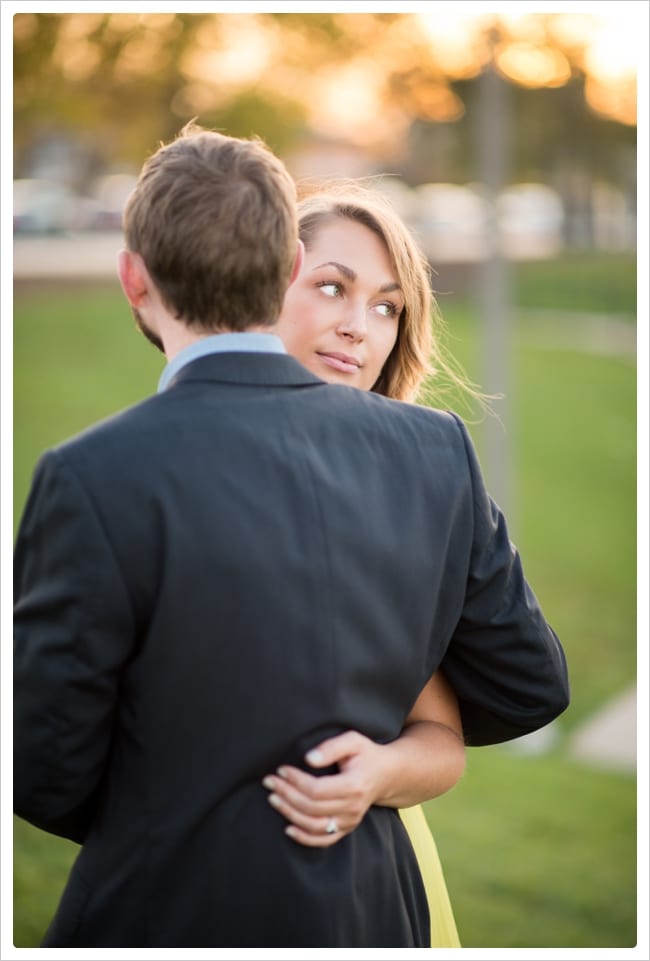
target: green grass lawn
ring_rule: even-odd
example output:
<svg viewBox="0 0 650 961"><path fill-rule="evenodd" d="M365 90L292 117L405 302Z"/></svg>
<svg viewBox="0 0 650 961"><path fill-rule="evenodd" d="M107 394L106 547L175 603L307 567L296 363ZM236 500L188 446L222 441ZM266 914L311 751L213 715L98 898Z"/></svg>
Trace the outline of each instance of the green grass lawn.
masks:
<svg viewBox="0 0 650 961"><path fill-rule="evenodd" d="M16 524L27 492L34 463L43 450L97 421L155 392L158 377L165 360L135 329L129 308L116 283L103 285L17 285L14 298L14 520Z"/></svg>
<svg viewBox="0 0 650 961"><path fill-rule="evenodd" d="M636 785L634 777L590 769L572 763L555 754L542 757L522 756L505 747L470 749L465 777L450 793L424 806L438 847L463 947L632 947L636 941Z"/></svg>
<svg viewBox="0 0 650 961"><path fill-rule="evenodd" d="M577 314L611 312L634 323L636 281L633 258L564 258L562 263L527 264L517 268L514 287L521 312L514 311L510 437L514 487L513 529L529 578L566 650L572 682L572 705L558 723L559 744L545 757L522 757L506 748L470 749L467 776L449 795L428 804L427 811L439 847L463 944L469 947L627 947L635 942L635 780L620 773L593 770L570 763L563 754L564 738L592 712L636 678L636 367L624 348L607 354L576 345L571 335ZM134 329L117 283L98 286L16 287L14 327L14 505L17 520L25 499L33 466L42 449L154 391L164 360ZM51 916L76 847L15 821L15 944L35 946ZM444 307L452 347L474 381L482 380L477 314L469 296L462 292ZM554 323L522 309L551 308L561 311ZM480 452L484 426L479 419L469 423ZM562 336L555 336L560 317Z"/></svg>

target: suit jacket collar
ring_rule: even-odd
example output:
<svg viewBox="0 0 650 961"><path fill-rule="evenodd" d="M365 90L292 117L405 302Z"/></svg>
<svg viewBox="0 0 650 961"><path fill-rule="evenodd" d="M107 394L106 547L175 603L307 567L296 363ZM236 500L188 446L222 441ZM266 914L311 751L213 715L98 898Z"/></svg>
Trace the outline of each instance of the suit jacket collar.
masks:
<svg viewBox="0 0 650 961"><path fill-rule="evenodd" d="M184 365L172 379L167 390L185 382L212 382L246 384L261 386L299 386L324 384L324 382L312 374L290 355L284 354L228 351L210 354L199 358Z"/></svg>

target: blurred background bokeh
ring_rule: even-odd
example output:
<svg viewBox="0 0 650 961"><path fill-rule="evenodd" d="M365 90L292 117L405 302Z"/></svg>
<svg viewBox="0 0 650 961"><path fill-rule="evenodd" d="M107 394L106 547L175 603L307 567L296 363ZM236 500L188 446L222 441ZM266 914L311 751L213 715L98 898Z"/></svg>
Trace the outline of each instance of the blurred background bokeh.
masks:
<svg viewBox="0 0 650 961"><path fill-rule="evenodd" d="M478 386L496 397L488 416L445 393L437 402L458 407L475 439L491 491L507 512L530 579L567 652L574 693L567 714L538 735L503 747L470 750L467 774L454 792L425 806L444 865L462 943L467 947L631 947L637 942L636 749L636 488L637 66L646 49L648 16L646 3L572 4L569 12L537 13L515 2L488 13L463 2L422 4L418 13L99 13L16 12L13 18L14 87L14 511L17 524L35 462L42 449L154 391L163 360L135 332L115 274L122 208L145 157L191 119L234 136L260 136L281 156L297 180L371 176L409 223L431 262L438 302L446 323L447 347ZM76 847L14 821L15 945L37 945L57 901ZM422 402L436 402L434 382Z"/></svg>

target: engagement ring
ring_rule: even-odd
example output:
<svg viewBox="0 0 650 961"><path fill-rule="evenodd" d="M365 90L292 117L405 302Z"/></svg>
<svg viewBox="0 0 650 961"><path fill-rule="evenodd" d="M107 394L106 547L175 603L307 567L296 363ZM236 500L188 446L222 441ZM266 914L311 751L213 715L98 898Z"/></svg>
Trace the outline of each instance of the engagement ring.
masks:
<svg viewBox="0 0 650 961"><path fill-rule="evenodd" d="M339 828L337 822L335 818L329 818L325 831L326 834L333 834L338 833Z"/></svg>

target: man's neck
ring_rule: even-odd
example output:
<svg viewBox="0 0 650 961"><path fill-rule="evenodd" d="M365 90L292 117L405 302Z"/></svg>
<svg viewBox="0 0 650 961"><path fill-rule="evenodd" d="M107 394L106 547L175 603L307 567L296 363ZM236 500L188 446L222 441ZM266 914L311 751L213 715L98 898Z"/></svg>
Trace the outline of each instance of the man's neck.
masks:
<svg viewBox="0 0 650 961"><path fill-rule="evenodd" d="M169 360L160 377L158 387L159 393L166 389L183 366L206 356L217 353L249 353L282 354L286 353L282 340L276 334L270 333L271 328L257 326L243 331L224 331L216 334L212 333L195 338L183 347Z"/></svg>
<svg viewBox="0 0 650 961"><path fill-rule="evenodd" d="M216 330L207 330L190 328L176 320L172 320L161 333L164 348L164 352L168 362L172 360L185 348L205 338L221 334L236 333L253 333L276 334L276 325L257 325L251 326L242 331L220 328Z"/></svg>

